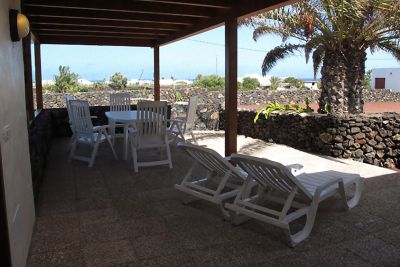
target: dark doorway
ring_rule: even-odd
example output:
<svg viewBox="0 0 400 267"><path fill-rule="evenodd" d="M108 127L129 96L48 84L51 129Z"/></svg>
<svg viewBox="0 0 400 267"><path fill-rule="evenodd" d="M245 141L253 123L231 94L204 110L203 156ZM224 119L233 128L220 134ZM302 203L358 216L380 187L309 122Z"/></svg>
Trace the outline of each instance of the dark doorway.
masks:
<svg viewBox="0 0 400 267"><path fill-rule="evenodd" d="M2 165L1 148L0 149L0 266L11 266L11 257L9 240L7 219L6 204L4 185Z"/></svg>
<svg viewBox="0 0 400 267"><path fill-rule="evenodd" d="M375 78L375 89L385 89L385 78Z"/></svg>

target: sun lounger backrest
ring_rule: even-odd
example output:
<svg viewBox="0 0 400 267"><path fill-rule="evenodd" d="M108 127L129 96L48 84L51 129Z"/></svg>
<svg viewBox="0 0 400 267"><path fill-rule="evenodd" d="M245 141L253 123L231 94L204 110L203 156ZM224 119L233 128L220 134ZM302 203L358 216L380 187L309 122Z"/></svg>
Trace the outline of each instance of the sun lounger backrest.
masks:
<svg viewBox="0 0 400 267"><path fill-rule="evenodd" d="M236 177L241 180L245 179L244 174L240 173L237 169L224 158L219 154L213 150L195 145L187 143L180 142L177 146L181 148L185 151L195 160L206 169L209 171L215 172L222 176L226 174L226 173L230 171L232 172L232 176Z"/></svg>
<svg viewBox="0 0 400 267"><path fill-rule="evenodd" d="M312 197L310 194L288 169L283 165L277 162L265 159L262 159L245 155L233 154L231 158L233 162L237 163L245 172L255 180L262 186L266 188L270 187L285 193L290 193L297 186L297 194L298 194L311 199Z"/></svg>

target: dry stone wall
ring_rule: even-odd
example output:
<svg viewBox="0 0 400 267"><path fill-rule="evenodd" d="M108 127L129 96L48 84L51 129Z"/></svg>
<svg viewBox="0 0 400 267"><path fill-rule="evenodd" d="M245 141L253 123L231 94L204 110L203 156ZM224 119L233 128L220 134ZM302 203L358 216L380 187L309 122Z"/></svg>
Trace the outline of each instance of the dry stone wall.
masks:
<svg viewBox="0 0 400 267"><path fill-rule="evenodd" d="M253 111L239 111L238 116L238 133L247 136L277 143L283 144L306 151L342 158L350 158L367 163L383 167L394 168L400 168L400 114L396 113L389 113L369 115L336 117L328 115L314 114L274 114L265 119L260 119L254 125L253 120L256 113ZM223 130L223 114L221 113L221 127Z"/></svg>
<svg viewBox="0 0 400 267"><path fill-rule="evenodd" d="M296 102L302 102L306 96L311 102L317 102L321 91L315 90L289 90L281 91L259 90L238 90L238 105L245 105L264 104L270 101L277 101L281 103ZM224 106L225 100L224 91L208 91L202 88L190 88L186 87L177 89L165 88L161 88L161 99L166 100L170 103L175 103L175 94L177 91L181 94L183 101L188 101L189 97L195 95L199 96L201 104L208 106ZM105 106L109 105L109 94L117 92L112 90L105 91L94 91L78 93L73 94L76 98L89 101L89 104L93 106ZM387 90L364 90L364 96L365 102L400 102L400 92L394 92ZM43 95L44 103L44 108L56 108L65 107L65 94L57 93L46 93ZM129 92L132 96L134 100L134 105L137 100L144 99L153 98L153 89L146 89L142 90L135 90L117 91L120 92Z"/></svg>
<svg viewBox="0 0 400 267"><path fill-rule="evenodd" d="M256 112L242 109L238 114L238 130L239 134L287 145L307 151L343 158L351 158L368 163L391 168L400 166L400 115L393 113L340 117L336 117L324 115L301 116L297 114L287 114L271 116L266 120L260 120L256 124L252 123ZM222 91L209 91L199 88L181 88L173 89L161 88L161 98L168 101L171 106L171 117L182 117L186 115L188 97L195 95L199 96L199 102L197 110L196 129L223 129L224 125L223 110L225 98ZM271 101L277 101L281 103L300 102L307 96L311 102L317 102L319 95L319 91L300 91L296 90L276 91L256 90L250 91L238 91L238 105L247 105L261 104ZM98 106L92 108L94 113L99 113L99 118L105 120L103 114L109 103L109 94L116 91L95 92L75 93L75 98L89 101L91 106ZM364 90L365 102L400 102L400 93L387 90ZM53 109L53 132L63 136L68 134L68 122L65 108L57 112ZM65 107L64 94L44 94L44 101L45 108L56 108ZM152 89L132 90L128 91L134 99L132 105L138 100L152 98ZM176 91L180 92L183 101L175 103L175 96ZM59 131L64 128L64 132Z"/></svg>

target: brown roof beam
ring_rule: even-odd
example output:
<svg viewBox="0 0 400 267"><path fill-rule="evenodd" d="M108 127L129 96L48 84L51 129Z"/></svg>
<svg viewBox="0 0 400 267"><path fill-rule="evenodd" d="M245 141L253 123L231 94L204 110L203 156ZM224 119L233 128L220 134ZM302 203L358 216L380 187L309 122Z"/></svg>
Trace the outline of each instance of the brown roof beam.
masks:
<svg viewBox="0 0 400 267"><path fill-rule="evenodd" d="M30 24L34 26L47 25L77 26L103 27L110 28L115 28L138 29L154 29L162 31L177 31L182 29L182 26L173 24L166 23L148 22L122 21L114 20L92 19L89 20L80 18L68 18L68 20L64 18L54 17L41 17L35 16L30 18Z"/></svg>
<svg viewBox="0 0 400 267"><path fill-rule="evenodd" d="M87 36L100 37L98 38L105 37L123 39L143 39L154 40L158 37L155 35L133 34L128 34L124 33L124 34L109 32L104 33L98 32L92 32L82 31L78 32L78 31L74 32L56 31L36 31L40 38L43 38L43 36L55 36L60 37L64 36L75 37L89 37ZM101 40L98 41L101 42Z"/></svg>
<svg viewBox="0 0 400 267"><path fill-rule="evenodd" d="M174 34L168 36L164 38L157 41L156 45L165 45L191 36L197 34L210 30L223 25L224 21L231 18L236 18L250 14L254 14L260 12L270 10L286 5L291 4L299 0L289 0L285 1L275 0L238 0L231 10L227 12L221 12L220 15L214 17L201 23L192 26L188 26L183 30Z"/></svg>
<svg viewBox="0 0 400 267"><path fill-rule="evenodd" d="M61 0L31 0L24 3L25 7L47 7L67 9L76 9L100 11L112 11L136 13L181 16L203 18L207 18L215 11L211 8L191 6L175 5L160 3L155 4L150 2L140 2L121 0L114 0L112 1L106 0L88 1L72 0L67 1Z"/></svg>
<svg viewBox="0 0 400 267"><path fill-rule="evenodd" d="M166 23L180 25L191 25L195 24L199 20L194 18L172 16L166 15L159 15L137 14L125 12L107 11L100 11L76 9L71 9L67 11L65 9L53 8L27 7L25 12L29 18L38 16L42 17L46 17L65 18L67 23L69 18L80 18L90 20L94 19L96 20L100 19L107 20L121 21L142 22L151 22Z"/></svg>
<svg viewBox="0 0 400 267"><path fill-rule="evenodd" d="M162 35L166 35L169 33L168 32L160 30L154 29L148 29L114 28L109 28L102 26L93 27L93 26L70 25L43 25L31 24L31 29L34 31L55 31L53 30L60 31L76 31L99 32L108 32L119 33L123 34L124 33L133 33L140 34L155 35L153 34Z"/></svg>
<svg viewBox="0 0 400 267"><path fill-rule="evenodd" d="M137 1L148 2L159 3L163 3L179 5L194 6L208 7L222 9L230 8L232 4L232 2L228 0L188 0L184 1L180 0L135 0Z"/></svg>
<svg viewBox="0 0 400 267"><path fill-rule="evenodd" d="M231 16L236 18L244 16L250 16L254 15L271 10L284 6L292 4L296 2L299 2L301 0L283 0L285 1L279 0L250 0L252 1L246 0L237 0L239 1L235 1L235 5L233 7Z"/></svg>
<svg viewBox="0 0 400 267"><path fill-rule="evenodd" d="M116 46L128 46L145 47L149 47L153 46L154 42L153 40L124 38L126 39L120 38L98 37L88 36L84 37L80 36L76 37L77 36L60 36L46 35L41 37L42 44L51 44L74 45L93 45Z"/></svg>

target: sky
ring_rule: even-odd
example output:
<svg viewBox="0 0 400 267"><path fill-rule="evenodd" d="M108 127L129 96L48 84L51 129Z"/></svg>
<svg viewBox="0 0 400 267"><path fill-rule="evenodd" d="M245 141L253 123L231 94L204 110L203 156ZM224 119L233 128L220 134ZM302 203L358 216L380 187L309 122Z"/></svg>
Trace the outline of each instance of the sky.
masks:
<svg viewBox="0 0 400 267"><path fill-rule="evenodd" d="M149 48L98 46L59 45L41 45L42 61L42 76L44 80L52 80L58 72L58 66L63 65L69 66L73 72L78 73L79 77L91 81L108 79L114 72L120 72L130 79L153 79L153 49ZM216 74L224 76L224 26L165 46L160 47L160 70L162 78L193 79L199 74L205 75ZM256 73L261 74L261 65L267 51L281 44L281 38L269 35L263 36L256 43L252 38L252 29L247 27L241 27L238 31L238 76L242 77L248 74ZM282 77L292 76L310 80L313 76L312 62L306 64L304 56L300 53L280 61L267 75ZM376 52L372 56L369 52L365 69L389 67L400 67L400 63L389 54L382 52Z"/></svg>

